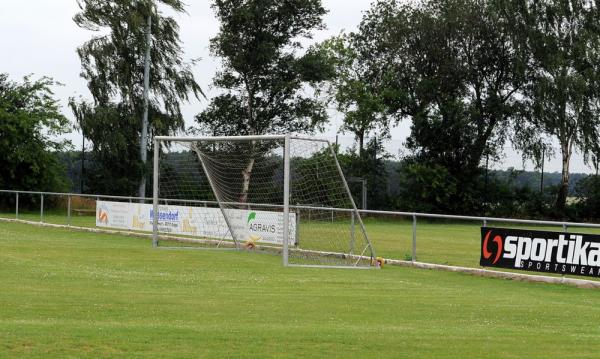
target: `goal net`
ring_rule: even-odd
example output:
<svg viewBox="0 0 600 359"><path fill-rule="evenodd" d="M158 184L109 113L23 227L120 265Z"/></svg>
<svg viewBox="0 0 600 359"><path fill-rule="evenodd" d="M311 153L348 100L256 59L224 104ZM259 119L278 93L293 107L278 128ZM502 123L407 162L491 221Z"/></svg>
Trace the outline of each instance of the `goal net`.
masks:
<svg viewBox="0 0 600 359"><path fill-rule="evenodd" d="M154 245L159 246L183 245L205 248L224 248L282 254L284 265L370 267L374 262L374 252L352 197L333 148L328 141L288 136L240 136L235 137L180 138L159 136L155 140L154 185Z"/></svg>

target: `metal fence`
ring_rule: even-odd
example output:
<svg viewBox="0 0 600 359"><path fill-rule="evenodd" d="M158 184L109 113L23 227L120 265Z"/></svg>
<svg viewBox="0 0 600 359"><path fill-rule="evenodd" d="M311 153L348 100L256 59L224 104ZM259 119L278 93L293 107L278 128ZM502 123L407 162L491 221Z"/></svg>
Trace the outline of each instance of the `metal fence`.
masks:
<svg viewBox="0 0 600 359"><path fill-rule="evenodd" d="M443 250L427 245L427 241L438 240L443 241L446 247L456 245L456 238L439 231L445 231L444 226L435 226L435 221L446 221L443 223L464 223L472 225L468 229L470 243L469 248L478 259L480 236L475 230L496 223L515 225L559 227L565 232L570 228L579 228L600 229L600 224L559 221L534 220L477 216L466 216L394 211L358 210L366 218L366 228L376 249L383 256L390 258L417 261L419 244L423 253L438 251L425 259L430 262L441 262L449 264L460 264L444 258ZM11 208L3 208L0 212L0 217L20 219L66 225L91 227L95 226L95 201L106 200L152 203L152 198L147 197L121 196L29 191L0 190L0 203L9 203ZM158 203L165 204L170 203L216 205L215 201L182 200L178 199L160 199ZM334 221L333 213L341 209L303 206L289 206L298 210L308 211L306 216L310 221L310 210L332 210L332 221ZM383 221L388 221L390 225L382 230L376 226ZM84 221L80 220L74 221L74 214L78 216L87 216ZM88 199L89 203L81 205L81 199ZM478 266L473 260L469 265ZM386 240L382 234L392 238ZM428 236L426 231L433 231ZM281 207L276 204L271 207ZM94 215L94 222L90 219ZM421 237L418 242L418 233Z"/></svg>
<svg viewBox="0 0 600 359"><path fill-rule="evenodd" d="M44 223L47 210L58 207L65 209L66 221L66 225L72 225L73 212L77 213L88 212L92 213L91 208L73 208L73 199L78 198L84 198L96 201L103 199L109 199L121 201L130 201L128 202L138 201L151 202L153 198L148 198L121 196L83 194L53 192L27 191L4 190L0 190L0 194L4 194L4 197L10 196L14 196L14 215L16 219L23 219L24 212L23 207L27 207L27 219L32 219L32 206L39 205L39 222ZM65 199L65 203L66 209L61 206L47 204L48 199L56 199L58 198ZM22 203L24 198L28 199L27 204ZM8 214L10 212L2 211L3 214ZM95 207L93 213L95 216Z"/></svg>
<svg viewBox="0 0 600 359"><path fill-rule="evenodd" d="M552 226L561 227L563 231L567 232L569 227L590 228L600 229L600 224L562 221L536 220L491 217L452 215L411 212L391 211L363 210L359 210L360 214L390 216L398 216L412 219L412 237L411 260L416 262L417 258L417 230L418 218L431 219L437 219L459 221L465 221L480 222L482 227L487 227L489 223L506 223L523 225L548 226Z"/></svg>

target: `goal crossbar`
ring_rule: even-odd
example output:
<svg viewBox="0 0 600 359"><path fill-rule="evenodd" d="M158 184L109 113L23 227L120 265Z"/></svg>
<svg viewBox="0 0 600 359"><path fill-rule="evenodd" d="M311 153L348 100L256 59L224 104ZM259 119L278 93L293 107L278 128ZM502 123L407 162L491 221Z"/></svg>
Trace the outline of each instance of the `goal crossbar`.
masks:
<svg viewBox="0 0 600 359"><path fill-rule="evenodd" d="M155 136L155 141L167 141L190 142L211 142L234 141L248 141L271 140L283 140L287 137L292 140L308 140L318 142L325 142L329 144L331 143L328 139L314 137L279 135L250 135L246 136L215 136L193 137L162 136Z"/></svg>

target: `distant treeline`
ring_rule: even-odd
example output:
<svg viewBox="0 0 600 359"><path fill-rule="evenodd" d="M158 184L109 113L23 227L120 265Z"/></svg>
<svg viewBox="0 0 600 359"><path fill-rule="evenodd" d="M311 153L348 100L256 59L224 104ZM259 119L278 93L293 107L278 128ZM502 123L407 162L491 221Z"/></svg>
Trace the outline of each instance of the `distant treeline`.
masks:
<svg viewBox="0 0 600 359"><path fill-rule="evenodd" d="M409 165L406 161L392 160L374 160L361 163L360 157L356 152L339 153L339 158L347 178L366 179L368 209L389 210L415 210L427 212L466 214L482 214L482 209L486 215L532 217L556 217L552 212L552 201L561 183L561 174L557 172L545 172L543 176L543 191L541 192L542 177L540 171L527 171L510 168L506 170L489 170L486 177L485 169L481 168L477 180L478 184L472 194L475 205L470 207L466 204L458 204L454 206L443 201L447 192L439 181L438 194L432 195L440 200L438 204L426 195L422 197L429 189L426 185L416 190L412 187L406 187L407 184L415 185L413 180L406 178ZM109 173L104 176L98 174L93 160L87 159L84 166L86 173L82 182L81 169L81 152L62 152L59 156L70 182L70 191L75 193L114 194L127 194L121 192L115 179L109 178ZM589 195L589 185L595 183L596 176L583 173L572 173L570 182L568 208L573 219L595 218L595 213L586 213L585 218L581 218L582 212L581 207ZM351 181L350 186L358 206L362 206L362 183ZM364 165L374 167L367 176L363 176L360 167ZM430 183L436 182L435 176L423 179ZM417 196L422 196L421 202ZM168 162L168 158L162 160Z"/></svg>

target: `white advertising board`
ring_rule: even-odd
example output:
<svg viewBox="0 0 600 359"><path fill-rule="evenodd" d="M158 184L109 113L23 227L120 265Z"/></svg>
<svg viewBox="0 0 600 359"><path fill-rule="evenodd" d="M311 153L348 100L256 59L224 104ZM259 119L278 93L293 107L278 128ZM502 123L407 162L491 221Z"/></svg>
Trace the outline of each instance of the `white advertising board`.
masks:
<svg viewBox="0 0 600 359"><path fill-rule="evenodd" d="M195 207L160 205L158 216L158 232L219 239L233 239L220 208ZM234 232L245 241L252 239L257 243L283 244L283 213L279 212L246 210L238 209L225 209L227 213ZM148 204L102 201L97 201L96 218L96 226L101 227L152 232L153 222L153 206ZM291 245L295 245L296 237L296 213L289 213L289 237Z"/></svg>

